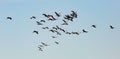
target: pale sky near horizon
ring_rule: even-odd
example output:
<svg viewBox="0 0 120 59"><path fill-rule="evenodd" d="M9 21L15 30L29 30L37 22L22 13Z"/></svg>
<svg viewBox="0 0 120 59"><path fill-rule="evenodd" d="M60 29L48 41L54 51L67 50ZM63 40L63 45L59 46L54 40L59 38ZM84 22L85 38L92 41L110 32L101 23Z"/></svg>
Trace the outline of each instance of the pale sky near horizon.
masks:
<svg viewBox="0 0 120 59"><path fill-rule="evenodd" d="M120 59L120 16L120 0L48 0L50 1L46 0L0 0L0 59ZM72 13L71 12L71 10L77 11L78 15L78 18L77 18L67 26L62 26L66 29L70 31L78 31L82 32L82 29L85 29L89 32L87 33L82 33L78 36L74 35L72 36L66 35L64 34L55 39L50 38L51 34L49 31L45 30L42 30L40 27L42 26L37 26L35 22L37 20L41 19L45 19L42 15L43 13L54 14L55 10L56 12L60 12L62 16L66 14ZM38 50L37 46L41 43L39 42L45 42L49 44L51 46L45 47L44 46L43 52L39 51ZM57 23L58 22L54 23L52 21L52 25L51 23L45 24L48 26L56 25ZM33 30L37 30L39 31L39 35L32 33ZM36 16L38 18L35 20L31 20L30 17L32 16ZM12 20L7 20L6 17L8 16L10 16L14 19ZM109 25L113 25L115 28L116 29L111 29L110 30ZM55 41L59 41L60 43L61 44L57 45L53 42ZM95 29L90 26L93 25L94 24L98 27Z"/></svg>

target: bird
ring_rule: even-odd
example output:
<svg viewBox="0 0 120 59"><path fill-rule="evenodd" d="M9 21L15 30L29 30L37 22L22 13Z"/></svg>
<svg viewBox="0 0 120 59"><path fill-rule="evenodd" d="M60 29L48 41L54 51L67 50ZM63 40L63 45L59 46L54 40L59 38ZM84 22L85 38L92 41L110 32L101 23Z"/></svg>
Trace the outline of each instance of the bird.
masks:
<svg viewBox="0 0 120 59"><path fill-rule="evenodd" d="M77 18L77 13L74 11L70 11L73 13L70 15L74 17Z"/></svg>
<svg viewBox="0 0 120 59"><path fill-rule="evenodd" d="M114 27L112 25L108 26L112 29L114 29Z"/></svg>
<svg viewBox="0 0 120 59"><path fill-rule="evenodd" d="M41 14L48 18L52 16L53 15Z"/></svg>
<svg viewBox="0 0 120 59"><path fill-rule="evenodd" d="M56 27L51 27L56 30L58 29Z"/></svg>
<svg viewBox="0 0 120 59"><path fill-rule="evenodd" d="M65 33L71 35L73 33L67 32Z"/></svg>
<svg viewBox="0 0 120 59"><path fill-rule="evenodd" d="M39 49L39 51L43 51L44 50L40 47L38 47Z"/></svg>
<svg viewBox="0 0 120 59"><path fill-rule="evenodd" d="M56 12L55 11L56 16L60 17L60 14L59 14Z"/></svg>
<svg viewBox="0 0 120 59"><path fill-rule="evenodd" d="M61 28L57 25L56 24L57 29L59 29Z"/></svg>
<svg viewBox="0 0 120 59"><path fill-rule="evenodd" d="M87 33L89 32L83 29L82 31L85 33Z"/></svg>
<svg viewBox="0 0 120 59"><path fill-rule="evenodd" d="M68 23L64 20L62 21L65 22L61 25L68 25Z"/></svg>
<svg viewBox="0 0 120 59"><path fill-rule="evenodd" d="M37 21L36 20L37 25L43 25L41 22Z"/></svg>
<svg viewBox="0 0 120 59"><path fill-rule="evenodd" d="M81 33L77 32L72 32L72 34L80 35L79 34Z"/></svg>
<svg viewBox="0 0 120 59"><path fill-rule="evenodd" d="M50 36L53 38L58 38L55 36Z"/></svg>
<svg viewBox="0 0 120 59"><path fill-rule="evenodd" d="M49 18L47 19L53 21L53 19L51 18Z"/></svg>
<svg viewBox="0 0 120 59"><path fill-rule="evenodd" d="M54 33L56 31L52 29L50 30L48 30Z"/></svg>
<svg viewBox="0 0 120 59"><path fill-rule="evenodd" d="M7 17L7 19L12 20L12 17Z"/></svg>
<svg viewBox="0 0 120 59"><path fill-rule="evenodd" d="M49 27L42 27L42 29L49 29Z"/></svg>
<svg viewBox="0 0 120 59"><path fill-rule="evenodd" d="M72 21L73 21L73 17L69 15L65 15L64 19L66 19Z"/></svg>
<svg viewBox="0 0 120 59"><path fill-rule="evenodd" d="M45 20L40 20L40 22L45 22Z"/></svg>
<svg viewBox="0 0 120 59"><path fill-rule="evenodd" d="M49 17L48 16L47 14L41 14L44 15L45 17Z"/></svg>
<svg viewBox="0 0 120 59"><path fill-rule="evenodd" d="M30 19L37 19L35 18L37 17L34 16L30 17Z"/></svg>
<svg viewBox="0 0 120 59"><path fill-rule="evenodd" d="M93 28L96 28L96 25L92 25Z"/></svg>
<svg viewBox="0 0 120 59"><path fill-rule="evenodd" d="M66 31L64 29L59 29L64 32Z"/></svg>
<svg viewBox="0 0 120 59"><path fill-rule="evenodd" d="M55 41L56 44L59 44L59 42Z"/></svg>
<svg viewBox="0 0 120 59"><path fill-rule="evenodd" d="M38 31L34 30L33 33L39 34Z"/></svg>
<svg viewBox="0 0 120 59"><path fill-rule="evenodd" d="M40 43L45 46L49 46L49 45L43 42Z"/></svg>
<svg viewBox="0 0 120 59"><path fill-rule="evenodd" d="M51 17L53 20L56 20L55 16L54 18L52 14Z"/></svg>

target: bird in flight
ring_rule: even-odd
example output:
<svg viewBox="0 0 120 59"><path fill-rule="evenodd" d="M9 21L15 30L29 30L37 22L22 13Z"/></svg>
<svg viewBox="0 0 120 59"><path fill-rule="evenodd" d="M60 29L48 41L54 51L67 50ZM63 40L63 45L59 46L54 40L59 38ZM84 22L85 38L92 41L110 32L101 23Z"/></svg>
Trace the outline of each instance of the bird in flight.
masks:
<svg viewBox="0 0 120 59"><path fill-rule="evenodd" d="M93 28L96 28L96 25L92 25Z"/></svg>
<svg viewBox="0 0 120 59"><path fill-rule="evenodd" d="M49 27L42 27L42 29L49 29Z"/></svg>
<svg viewBox="0 0 120 59"><path fill-rule="evenodd" d="M45 22L45 20L40 20L40 22Z"/></svg>
<svg viewBox="0 0 120 59"><path fill-rule="evenodd" d="M49 45L43 42L40 43L45 46L49 46Z"/></svg>
<svg viewBox="0 0 120 59"><path fill-rule="evenodd" d="M52 16L53 15L41 14L48 18Z"/></svg>
<svg viewBox="0 0 120 59"><path fill-rule="evenodd" d="M114 27L112 25L108 26L112 29L114 29Z"/></svg>
<svg viewBox="0 0 120 59"><path fill-rule="evenodd" d="M80 35L79 34L81 33L77 32L72 32L72 34Z"/></svg>
<svg viewBox="0 0 120 59"><path fill-rule="evenodd" d="M53 38L58 38L55 36L50 36Z"/></svg>
<svg viewBox="0 0 120 59"><path fill-rule="evenodd" d="M70 15L74 17L77 18L77 13L74 11L70 11L73 13Z"/></svg>
<svg viewBox="0 0 120 59"><path fill-rule="evenodd" d="M56 27L51 27L56 30L58 29Z"/></svg>
<svg viewBox="0 0 120 59"><path fill-rule="evenodd" d="M12 20L12 17L7 17L7 19Z"/></svg>
<svg viewBox="0 0 120 59"><path fill-rule="evenodd" d="M35 18L37 17L34 16L30 17L30 19L37 19Z"/></svg>
<svg viewBox="0 0 120 59"><path fill-rule="evenodd" d="M68 25L67 21L63 20L64 23L61 25Z"/></svg>
<svg viewBox="0 0 120 59"><path fill-rule="evenodd" d="M55 41L56 44L59 44L59 42Z"/></svg>
<svg viewBox="0 0 120 59"><path fill-rule="evenodd" d="M83 29L82 31L85 33L87 33L89 32Z"/></svg>
<svg viewBox="0 0 120 59"><path fill-rule="evenodd" d="M37 25L43 25L41 22L37 21L36 20Z"/></svg>
<svg viewBox="0 0 120 59"><path fill-rule="evenodd" d="M44 50L40 47L38 47L39 49L39 51L43 51Z"/></svg>
<svg viewBox="0 0 120 59"><path fill-rule="evenodd" d="M67 32L65 33L71 35L73 33Z"/></svg>
<svg viewBox="0 0 120 59"><path fill-rule="evenodd" d="M72 21L73 21L73 16L67 15L65 15L64 19L66 19Z"/></svg>
<svg viewBox="0 0 120 59"><path fill-rule="evenodd" d="M55 11L56 16L60 17L60 14L59 14L56 12Z"/></svg>
<svg viewBox="0 0 120 59"><path fill-rule="evenodd" d="M39 34L38 31L34 30L33 33Z"/></svg>

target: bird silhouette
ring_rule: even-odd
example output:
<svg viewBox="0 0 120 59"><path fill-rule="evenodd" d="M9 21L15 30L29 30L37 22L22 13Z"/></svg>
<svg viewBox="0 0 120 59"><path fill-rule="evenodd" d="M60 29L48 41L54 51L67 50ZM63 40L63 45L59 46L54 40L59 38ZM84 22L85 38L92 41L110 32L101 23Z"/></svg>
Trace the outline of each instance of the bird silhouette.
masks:
<svg viewBox="0 0 120 59"><path fill-rule="evenodd" d="M112 29L114 29L114 27L112 25L108 26Z"/></svg>
<svg viewBox="0 0 120 59"><path fill-rule="evenodd" d="M7 17L7 19L12 20L12 17Z"/></svg>
<svg viewBox="0 0 120 59"><path fill-rule="evenodd" d="M39 34L38 31L34 30L33 33Z"/></svg>
<svg viewBox="0 0 120 59"><path fill-rule="evenodd" d="M74 11L70 11L73 13L70 15L74 17L77 18L77 13Z"/></svg>
<svg viewBox="0 0 120 59"><path fill-rule="evenodd" d="M42 27L42 29L49 29L49 27Z"/></svg>
<svg viewBox="0 0 120 59"><path fill-rule="evenodd" d="M35 18L37 17L34 16L30 17L30 19L37 19Z"/></svg>
<svg viewBox="0 0 120 59"><path fill-rule="evenodd" d="M73 33L67 32L65 33L71 35Z"/></svg>
<svg viewBox="0 0 120 59"><path fill-rule="evenodd" d="M62 21L65 22L61 25L68 25L68 23L64 20Z"/></svg>
<svg viewBox="0 0 120 59"><path fill-rule="evenodd" d="M41 14L48 18L52 16L53 15Z"/></svg>
<svg viewBox="0 0 120 59"><path fill-rule="evenodd" d="M48 30L51 31L53 33L55 33L55 30L51 29L52 30Z"/></svg>
<svg viewBox="0 0 120 59"><path fill-rule="evenodd" d="M37 25L43 25L41 22L37 21L36 20Z"/></svg>
<svg viewBox="0 0 120 59"><path fill-rule="evenodd" d="M51 27L56 30L58 29L56 27Z"/></svg>
<svg viewBox="0 0 120 59"><path fill-rule="evenodd" d="M45 17L49 17L48 16L47 14L41 14L44 15Z"/></svg>
<svg viewBox="0 0 120 59"><path fill-rule="evenodd" d="M56 44L59 44L59 42L55 41Z"/></svg>
<svg viewBox="0 0 120 59"><path fill-rule="evenodd" d="M52 20L56 20L55 16L54 18L52 14L51 16Z"/></svg>
<svg viewBox="0 0 120 59"><path fill-rule="evenodd" d="M87 33L89 32L83 29L82 31L85 33Z"/></svg>
<svg viewBox="0 0 120 59"><path fill-rule="evenodd" d="M57 25L56 24L57 29L59 29L61 28Z"/></svg>
<svg viewBox="0 0 120 59"><path fill-rule="evenodd" d="M69 15L65 15L64 19L66 19L72 21L73 21L73 17Z"/></svg>
<svg viewBox="0 0 120 59"><path fill-rule="evenodd" d="M53 38L58 38L55 36L50 36Z"/></svg>
<svg viewBox="0 0 120 59"><path fill-rule="evenodd" d="M80 35L79 34L81 33L77 32L72 32L72 34Z"/></svg>
<svg viewBox="0 0 120 59"><path fill-rule="evenodd" d="M65 32L64 28L63 30L62 28L61 31Z"/></svg>
<svg viewBox="0 0 120 59"><path fill-rule="evenodd" d="M96 28L96 25L92 25L93 28Z"/></svg>
<svg viewBox="0 0 120 59"><path fill-rule="evenodd" d="M45 22L45 20L40 20L40 22Z"/></svg>
<svg viewBox="0 0 120 59"><path fill-rule="evenodd" d="M56 12L55 11L56 16L60 17L60 14L59 14Z"/></svg>
<svg viewBox="0 0 120 59"><path fill-rule="evenodd" d="M39 49L39 51L43 51L44 50L40 47L38 47Z"/></svg>
<svg viewBox="0 0 120 59"><path fill-rule="evenodd" d="M45 46L49 46L49 45L43 42L40 43Z"/></svg>

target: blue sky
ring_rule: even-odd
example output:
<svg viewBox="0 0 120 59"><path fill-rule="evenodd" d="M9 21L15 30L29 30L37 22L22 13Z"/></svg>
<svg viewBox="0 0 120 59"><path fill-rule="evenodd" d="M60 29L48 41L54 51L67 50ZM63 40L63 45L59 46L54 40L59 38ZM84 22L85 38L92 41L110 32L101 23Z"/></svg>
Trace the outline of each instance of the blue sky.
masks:
<svg viewBox="0 0 120 59"><path fill-rule="evenodd" d="M50 1L46 0L0 0L0 59L120 59L120 35L120 23L119 25L120 19L119 21L120 17L120 0L48 0ZM54 14L55 11L60 12L62 15L69 14L71 10L77 11L79 17L69 24L69 26L63 26L63 28L67 29L70 31L80 31L80 33L82 29L85 29L89 31L88 33L82 33L78 36L74 35L72 36L66 35L62 35L59 37L55 39L53 39L49 36L53 35L49 32L40 28L42 26L37 26L35 22L37 20L41 19L45 19L42 15L42 13ZM50 46L46 47L45 47L43 52L38 51L37 45L38 46L39 45L41 41L50 44ZM39 30L40 35L36 35L31 32L34 30ZM7 16L10 16L14 19L11 21L6 19ZM31 20L30 17L32 16L36 16L38 18L35 20ZM116 28L112 30L111 30L108 25L112 25ZM46 24L47 26L51 26L57 24L52 22L53 23ZM91 27L92 24L94 24L98 27L96 29L92 28ZM61 43L58 45L54 44L54 41L58 41Z"/></svg>

